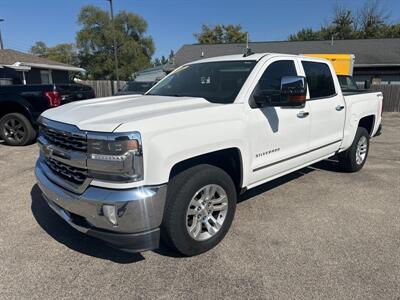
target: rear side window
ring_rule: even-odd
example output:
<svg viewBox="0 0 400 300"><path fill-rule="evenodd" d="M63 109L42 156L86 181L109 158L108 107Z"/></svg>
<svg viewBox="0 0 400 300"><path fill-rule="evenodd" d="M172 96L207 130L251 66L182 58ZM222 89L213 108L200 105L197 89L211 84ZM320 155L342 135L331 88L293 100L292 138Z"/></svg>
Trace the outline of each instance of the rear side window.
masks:
<svg viewBox="0 0 400 300"><path fill-rule="evenodd" d="M304 61L302 61L302 65L304 69L310 93L310 99L324 97L328 97L336 94L332 75L329 67L327 64L323 63Z"/></svg>

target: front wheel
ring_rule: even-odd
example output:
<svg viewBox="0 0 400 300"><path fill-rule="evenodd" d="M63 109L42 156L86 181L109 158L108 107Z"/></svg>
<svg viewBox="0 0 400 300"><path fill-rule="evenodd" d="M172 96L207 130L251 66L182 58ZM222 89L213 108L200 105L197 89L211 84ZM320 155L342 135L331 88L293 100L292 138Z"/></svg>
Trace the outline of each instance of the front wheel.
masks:
<svg viewBox="0 0 400 300"><path fill-rule="evenodd" d="M22 146L26 145L30 143L34 140L36 136L36 132L31 123L25 116L19 113L10 113L3 116L0 120L0 138L2 138L6 144L14 146Z"/></svg>
<svg viewBox="0 0 400 300"><path fill-rule="evenodd" d="M361 127L358 127L355 137L352 144L349 149L339 154L339 162L341 166L345 171L350 172L356 172L362 169L367 159L368 154L369 150L369 141L370 137L366 129Z"/></svg>
<svg viewBox="0 0 400 300"><path fill-rule="evenodd" d="M236 190L233 182L230 176L223 170L210 165L198 165L182 172L173 178L171 180L168 187L167 200L162 229L162 237L165 242L173 248L182 254L188 256L192 256L200 254L209 250L217 245L224 237L228 231L234 217L236 205Z"/></svg>

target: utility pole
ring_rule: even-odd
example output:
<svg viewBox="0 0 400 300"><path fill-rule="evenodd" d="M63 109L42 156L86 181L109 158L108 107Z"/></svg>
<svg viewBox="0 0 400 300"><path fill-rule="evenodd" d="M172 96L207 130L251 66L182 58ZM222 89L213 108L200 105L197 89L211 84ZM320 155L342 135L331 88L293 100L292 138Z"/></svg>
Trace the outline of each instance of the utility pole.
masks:
<svg viewBox="0 0 400 300"><path fill-rule="evenodd" d="M107 0L110 4L110 13L112 26L113 42L114 54L115 66L115 70L117 85L117 89L119 89L119 78L118 63L117 46L116 41L115 28L113 12L113 5L112 0Z"/></svg>
<svg viewBox="0 0 400 300"><path fill-rule="evenodd" d="M2 37L1 32L1 28L0 31L0 49L3 50L4 48ZM0 19L0 22L3 22L4 20L5 19Z"/></svg>

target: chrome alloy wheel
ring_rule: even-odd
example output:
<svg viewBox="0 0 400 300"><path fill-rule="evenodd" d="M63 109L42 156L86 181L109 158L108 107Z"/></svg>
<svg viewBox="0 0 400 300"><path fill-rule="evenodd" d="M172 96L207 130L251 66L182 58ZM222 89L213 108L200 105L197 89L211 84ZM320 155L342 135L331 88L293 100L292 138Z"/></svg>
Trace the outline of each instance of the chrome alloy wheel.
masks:
<svg viewBox="0 0 400 300"><path fill-rule="evenodd" d="M356 152L356 163L359 165L361 165L365 159L367 152L368 142L366 137L362 135L358 142Z"/></svg>
<svg viewBox="0 0 400 300"><path fill-rule="evenodd" d="M228 198L226 192L220 185L211 184L203 187L195 193L190 202L186 214L186 227L189 234L195 241L204 241L214 236L221 228L226 218L228 210Z"/></svg>

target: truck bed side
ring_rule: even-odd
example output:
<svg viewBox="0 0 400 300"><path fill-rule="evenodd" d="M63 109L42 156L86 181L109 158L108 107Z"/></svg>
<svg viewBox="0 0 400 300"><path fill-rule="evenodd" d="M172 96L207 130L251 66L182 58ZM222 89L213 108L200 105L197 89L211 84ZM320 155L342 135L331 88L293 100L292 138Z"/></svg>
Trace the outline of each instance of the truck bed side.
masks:
<svg viewBox="0 0 400 300"><path fill-rule="evenodd" d="M375 135L381 122L381 117L383 100L383 96L381 92L373 92L363 91L361 92L347 93L343 93L346 105L346 116L343 137L343 141L341 146L341 150L345 150L352 144L356 131L361 119L368 117L372 121L372 125L370 129L370 133L371 137Z"/></svg>

